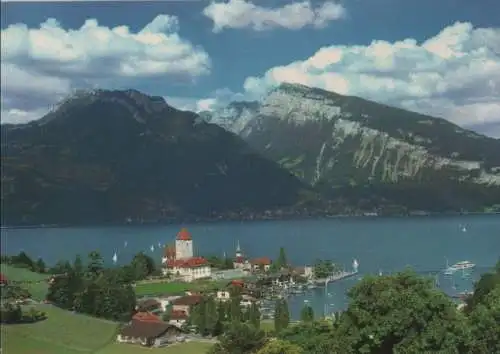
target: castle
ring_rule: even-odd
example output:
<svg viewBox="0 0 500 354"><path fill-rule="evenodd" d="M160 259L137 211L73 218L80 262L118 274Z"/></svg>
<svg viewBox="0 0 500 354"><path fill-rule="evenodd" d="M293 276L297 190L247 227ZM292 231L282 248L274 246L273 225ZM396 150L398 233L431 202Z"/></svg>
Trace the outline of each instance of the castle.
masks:
<svg viewBox="0 0 500 354"><path fill-rule="evenodd" d="M164 254L162 258L163 270L163 275L170 275L180 277L189 282L198 279L211 277L211 268L206 259L202 257L195 257L193 253L193 241L190 233L186 228L182 228L177 235L175 243L175 246L166 246L164 250Z"/></svg>

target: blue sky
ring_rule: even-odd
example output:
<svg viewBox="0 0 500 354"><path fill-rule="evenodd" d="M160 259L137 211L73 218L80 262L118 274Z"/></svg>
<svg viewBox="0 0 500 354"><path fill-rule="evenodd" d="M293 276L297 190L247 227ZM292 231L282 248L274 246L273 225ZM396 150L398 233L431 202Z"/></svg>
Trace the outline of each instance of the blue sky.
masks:
<svg viewBox="0 0 500 354"><path fill-rule="evenodd" d="M192 110L210 109L234 99L252 99L260 97L269 88L284 81L295 82L374 100L444 117L456 123L500 138L500 17L500 2L496 0L346 0L341 2L319 1L226 1L146 2L2 2L2 122L20 122L37 118L62 97L76 88L133 88L164 97L175 106ZM115 29L126 25L125 31Z"/></svg>

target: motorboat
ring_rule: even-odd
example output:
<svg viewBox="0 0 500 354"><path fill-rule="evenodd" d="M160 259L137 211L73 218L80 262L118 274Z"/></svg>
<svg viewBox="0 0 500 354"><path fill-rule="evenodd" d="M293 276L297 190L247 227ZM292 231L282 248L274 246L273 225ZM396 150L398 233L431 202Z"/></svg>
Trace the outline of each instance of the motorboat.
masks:
<svg viewBox="0 0 500 354"><path fill-rule="evenodd" d="M476 266L475 264L469 261L461 261L449 266L447 266L444 272L445 274L449 275L453 274L458 271L464 271L472 269Z"/></svg>

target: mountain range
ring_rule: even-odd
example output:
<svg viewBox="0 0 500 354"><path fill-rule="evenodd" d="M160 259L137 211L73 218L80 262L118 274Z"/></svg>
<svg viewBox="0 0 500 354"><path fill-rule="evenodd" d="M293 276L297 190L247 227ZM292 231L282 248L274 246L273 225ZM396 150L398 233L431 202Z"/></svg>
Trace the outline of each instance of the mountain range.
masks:
<svg viewBox="0 0 500 354"><path fill-rule="evenodd" d="M356 97L345 96L299 85L284 84L271 91L260 101L231 103L222 109L198 114L173 108L161 97L149 96L134 90L116 91L100 90L79 92L60 103L55 109L40 119L27 124L1 126L2 190L2 225L122 223L126 221L148 221L218 219L245 219L328 214L356 214L367 212L404 214L417 211L492 211L500 208L500 141L464 129L445 120L390 107Z"/></svg>
<svg viewBox="0 0 500 354"><path fill-rule="evenodd" d="M2 125L2 225L49 224L78 224L120 222L127 220L143 220L152 221L204 217L217 217L221 215L258 212L296 205L302 192L309 188L286 170L255 152L241 138L213 124L206 123L195 113L178 110L170 106L160 97L151 97L134 90L80 92L61 103L56 109L39 120L23 125Z"/></svg>
<svg viewBox="0 0 500 354"><path fill-rule="evenodd" d="M239 135L261 154L278 163L329 199L344 200L344 204L363 209L395 208L401 210L451 211L468 210L490 210L500 205L500 140L484 136L460 127L445 120L392 107L353 96L345 96L319 89L296 84L283 84L270 92L259 102L234 102L213 112L202 112L201 117Z"/></svg>

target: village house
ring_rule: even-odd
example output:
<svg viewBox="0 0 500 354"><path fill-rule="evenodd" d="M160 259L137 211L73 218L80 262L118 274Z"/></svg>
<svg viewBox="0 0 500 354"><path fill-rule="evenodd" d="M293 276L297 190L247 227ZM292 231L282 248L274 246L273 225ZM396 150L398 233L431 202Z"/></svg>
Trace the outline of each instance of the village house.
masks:
<svg viewBox="0 0 500 354"><path fill-rule="evenodd" d="M216 299L220 301L226 301L230 299L230 292L227 290L218 290L216 294Z"/></svg>
<svg viewBox="0 0 500 354"><path fill-rule="evenodd" d="M164 255L162 259L163 269L163 275L170 275L182 278L185 281L190 282L197 279L210 278L211 276L211 268L207 260L202 257L195 257L193 253L193 241L191 235L187 229L183 228L177 235L174 247L170 246L166 246L164 250Z"/></svg>
<svg viewBox="0 0 500 354"><path fill-rule="evenodd" d="M272 262L270 258L266 257L260 257L262 258L257 258L250 261L250 263L252 267L252 271L256 272L261 271L265 271L265 272L269 271Z"/></svg>
<svg viewBox="0 0 500 354"><path fill-rule="evenodd" d="M190 311L192 307L198 304L202 301L202 296L200 295L188 295L176 299L172 301L172 311L179 311L184 312L188 316L190 315Z"/></svg>
<svg viewBox="0 0 500 354"><path fill-rule="evenodd" d="M172 310L170 314L170 317L168 323L172 325L174 325L178 327L182 327L187 321L189 316L188 316L186 312L177 310Z"/></svg>
<svg viewBox="0 0 500 354"><path fill-rule="evenodd" d="M153 346L157 347L177 342L183 333L181 329L176 326L166 323L158 319L141 320L133 319L129 324L122 328L117 336L117 342L122 343L127 343L138 344L149 347Z"/></svg>
<svg viewBox="0 0 500 354"><path fill-rule="evenodd" d="M139 301L136 307L137 312L138 311L147 312L151 312L164 311L162 308L161 303L155 299L145 299L147 300Z"/></svg>

